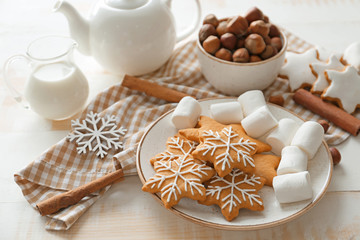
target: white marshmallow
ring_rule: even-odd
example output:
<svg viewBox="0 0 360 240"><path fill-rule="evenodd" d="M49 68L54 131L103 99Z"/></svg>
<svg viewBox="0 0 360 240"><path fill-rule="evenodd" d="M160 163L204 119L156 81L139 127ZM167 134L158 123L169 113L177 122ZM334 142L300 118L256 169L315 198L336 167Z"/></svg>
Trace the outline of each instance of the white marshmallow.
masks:
<svg viewBox="0 0 360 240"><path fill-rule="evenodd" d="M270 111L267 106L264 106L259 108L255 111L246 117L241 121L241 123L243 127L246 132L250 137L257 138L263 135L270 130L275 127L278 123L278 122L275 118Z"/></svg>
<svg viewBox="0 0 360 240"><path fill-rule="evenodd" d="M276 154L276 155L280 155L283 148L286 146L290 145L291 142L296 132L299 127L297 123L292 119L288 118L284 118L279 121L279 122L277 127L270 133L266 139L266 141L272 148L272 152Z"/></svg>
<svg viewBox="0 0 360 240"><path fill-rule="evenodd" d="M261 107L266 105L265 99L262 91L258 90L252 90L244 93L238 97L238 100L242 106L244 116L246 117L247 116Z"/></svg>
<svg viewBox="0 0 360 240"><path fill-rule="evenodd" d="M220 123L225 124L240 123L243 118L243 115L241 105L239 102L228 102L224 103L212 104L210 107L211 117L216 121Z"/></svg>
<svg viewBox="0 0 360 240"><path fill-rule="evenodd" d="M299 148L295 146L287 146L282 150L280 163L277 170L277 175L281 175L285 174L302 172L307 170L307 166L308 160L307 154L302 150Z"/></svg>
<svg viewBox="0 0 360 240"><path fill-rule="evenodd" d="M196 126L199 117L201 113L201 107L198 101L191 97L187 96L183 98L182 98L175 109L172 115L171 120L174 125L177 129L192 128Z"/></svg>
<svg viewBox="0 0 360 240"><path fill-rule="evenodd" d="M313 193L311 184L310 175L308 171L303 171L303 172L281 175L277 176L273 178L273 186L276 198L281 203L287 203L296 202L312 198Z"/></svg>
<svg viewBox="0 0 360 240"><path fill-rule="evenodd" d="M307 121L300 126L296 132L291 143L292 146L297 146L307 153L309 159L312 159L316 153L323 139L324 131L323 127L318 123L313 121Z"/></svg>

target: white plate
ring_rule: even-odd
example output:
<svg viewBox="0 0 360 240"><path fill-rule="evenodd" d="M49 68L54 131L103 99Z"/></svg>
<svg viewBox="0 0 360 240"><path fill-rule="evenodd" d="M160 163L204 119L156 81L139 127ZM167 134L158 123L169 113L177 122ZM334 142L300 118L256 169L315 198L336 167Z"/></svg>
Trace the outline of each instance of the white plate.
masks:
<svg viewBox="0 0 360 240"><path fill-rule="evenodd" d="M325 193L331 179L332 171L332 162L330 153L327 145L324 140L314 158L309 161L308 166L308 170L311 176L313 192L313 199L296 203L286 204L279 204L275 197L274 192L272 187L265 186L258 192L263 200L265 209L261 212L252 211L245 209L241 209L237 218L229 222L222 215L220 209L217 205L209 206L200 205L196 201L185 198L181 199L180 203L169 210L187 219L200 224L221 229L236 230L251 230L271 227L291 220L310 210L322 197ZM137 170L142 183L154 175L154 170L149 161L153 156L165 150L165 145L168 137L175 135L177 131L170 121L172 111L169 111L153 123L144 135L139 144L137 155ZM279 120L283 118L291 118L300 124L304 121L293 113L281 107L271 104L267 105L275 117ZM207 99L200 102L202 109L202 115L210 116L210 105L216 103L233 101L236 99L230 98ZM161 203L162 203L158 194L152 194Z"/></svg>

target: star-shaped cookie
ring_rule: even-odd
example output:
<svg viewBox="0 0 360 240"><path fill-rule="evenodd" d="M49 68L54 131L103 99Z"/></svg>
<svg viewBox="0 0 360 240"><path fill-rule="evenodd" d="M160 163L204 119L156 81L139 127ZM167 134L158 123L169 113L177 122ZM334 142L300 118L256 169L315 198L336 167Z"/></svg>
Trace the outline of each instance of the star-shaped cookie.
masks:
<svg viewBox="0 0 360 240"><path fill-rule="evenodd" d="M153 166L156 161L171 161L184 158L190 154L194 150L195 150L197 144L193 141L188 140L181 136L176 135L172 137L169 137L166 143L166 150L163 152L158 154L149 160Z"/></svg>
<svg viewBox="0 0 360 240"><path fill-rule="evenodd" d="M205 161L212 162L217 173L220 177L224 177L231 172L233 168L238 168L248 173L253 173L255 170L255 164L252 155L254 155L256 151L256 143L251 141L248 139L240 136L233 130L232 126L228 126L219 131L208 130L203 132L201 142L192 154L196 158Z"/></svg>
<svg viewBox="0 0 360 240"><path fill-rule="evenodd" d="M209 117L205 116L200 116L199 120L196 126L196 128L192 128L179 130L179 135L180 135L191 141L200 142L201 142L202 138L203 138L202 133L209 130L220 132L224 128L228 126L231 126L233 131L240 135L239 136L250 140L251 141L256 143L256 153L266 152L271 151L271 146L258 140L252 138L247 135L241 124L234 124L226 125L219 123L213 119Z"/></svg>
<svg viewBox="0 0 360 240"><path fill-rule="evenodd" d="M208 117L201 116L197 126L200 128L179 130L179 134L189 139L200 142L200 143L192 154L196 158L205 161L212 162L217 173L222 177L230 173L233 168L238 168L247 173L253 173L255 170L254 160L252 158L253 154L271 150L271 146L260 141L247 136L244 130L240 124L223 125Z"/></svg>
<svg viewBox="0 0 360 240"><path fill-rule="evenodd" d="M279 74L280 76L289 80L289 85L291 92L295 91L300 88L311 87L314 82L315 82L316 78L312 73L311 69L309 65L315 63L320 62L318 59L318 53L316 49L311 49L303 53L299 53L287 52L286 55L286 59L285 63L282 67Z"/></svg>
<svg viewBox="0 0 360 240"><path fill-rule="evenodd" d="M200 161L194 159L191 154L188 154L182 158L171 161L157 161L154 163L154 167L156 174L152 177L143 185L142 190L147 192L154 193L161 192L161 198L166 208L170 208L178 203L182 197L187 197L196 200L203 200L206 198L204 185L202 183L210 179L215 173L215 171Z"/></svg>
<svg viewBox="0 0 360 240"><path fill-rule="evenodd" d="M211 179L206 190L206 199L198 202L205 205L210 205L217 204L221 208L221 212L228 221L230 221L237 217L241 208L246 208L255 211L261 211L264 209L263 202L259 195L258 196L258 191L262 188L264 184L264 180L254 174L248 175L238 169L234 169L231 173L223 178L216 175Z"/></svg>
<svg viewBox="0 0 360 240"><path fill-rule="evenodd" d="M260 177L265 179L265 185L270 186L272 186L272 182L274 177L277 176L277 171L276 171L280 162L280 157L274 155L256 154L253 157L255 165L255 174Z"/></svg>
<svg viewBox="0 0 360 240"><path fill-rule="evenodd" d="M325 70L341 70L345 67L344 66L337 57L333 54L332 54L326 63L320 62L310 64L310 67L314 75L317 77L311 89L311 92L314 93L321 94L329 85L329 84L325 76Z"/></svg>
<svg viewBox="0 0 360 240"><path fill-rule="evenodd" d="M325 75L330 84L328 88L324 92L322 95L322 98L333 101L337 102L339 106L349 113L353 113L356 109L356 108L360 107L360 76L358 73L356 68L352 66L346 66L342 71L328 70L325 71Z"/></svg>

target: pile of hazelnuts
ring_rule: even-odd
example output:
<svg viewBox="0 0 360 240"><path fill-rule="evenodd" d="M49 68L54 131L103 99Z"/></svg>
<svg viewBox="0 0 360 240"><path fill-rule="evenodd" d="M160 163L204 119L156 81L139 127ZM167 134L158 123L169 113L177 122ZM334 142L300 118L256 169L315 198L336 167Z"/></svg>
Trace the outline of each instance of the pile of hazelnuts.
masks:
<svg viewBox="0 0 360 240"><path fill-rule="evenodd" d="M255 62L261 61L275 56L281 49L283 45L280 36L280 31L275 25L270 23L268 18L260 9L253 7L246 13L244 17L240 16L235 16L231 18L220 20L213 14L210 14L205 17L204 21L199 33L199 39L201 44L206 52L213 55L218 58L224 60L242 63Z"/></svg>

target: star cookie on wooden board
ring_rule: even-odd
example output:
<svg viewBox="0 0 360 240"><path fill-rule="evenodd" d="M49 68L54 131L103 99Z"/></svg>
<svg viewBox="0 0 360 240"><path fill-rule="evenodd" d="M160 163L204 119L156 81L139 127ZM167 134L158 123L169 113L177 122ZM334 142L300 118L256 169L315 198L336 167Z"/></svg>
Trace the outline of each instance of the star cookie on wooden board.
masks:
<svg viewBox="0 0 360 240"><path fill-rule="evenodd" d="M213 119L209 117L205 116L200 116L200 118L197 124L196 128L192 128L179 130L179 134L184 137L192 141L201 142L203 138L203 132L206 131L212 130L213 132L218 131L216 132L221 132L223 128L228 127L226 126L231 126L233 131L237 133L241 137L248 139L251 141L256 143L256 153L267 152L271 150L271 146L258 140L252 138L247 135L241 124L233 124L227 125L221 124L217 122Z"/></svg>
<svg viewBox="0 0 360 240"><path fill-rule="evenodd" d="M204 200L206 197L205 193L206 191L203 182L209 180L215 173L215 171L200 161L194 159L191 154L187 154L182 158L171 161L156 161L154 164L155 175L152 177L143 185L142 190L147 192L154 193L161 192L161 198L166 208L170 208L178 203L182 197L187 197L196 200Z"/></svg>
<svg viewBox="0 0 360 240"><path fill-rule="evenodd" d="M280 77L287 78L289 81L289 86L291 91L293 92L300 88L311 87L317 78L313 74L309 65L310 64L322 62L318 60L318 53L316 49L311 49L303 53L299 53L287 52L286 57L285 63L282 67L279 73Z"/></svg>
<svg viewBox="0 0 360 240"><path fill-rule="evenodd" d="M206 199L198 202L201 204L209 205L217 204L221 208L221 212L228 221L230 221L237 217L241 208L246 208L255 211L261 211L264 209L263 202L259 195L258 196L258 191L262 188L264 184L264 180L254 174L248 175L238 169L234 169L232 172L223 178L216 175L210 179L209 183L206 190Z"/></svg>
<svg viewBox="0 0 360 240"><path fill-rule="evenodd" d="M274 155L256 154L252 156L254 160L255 166L255 174L260 177L265 179L265 185L270 186L272 186L272 182L274 177L277 176L277 171L276 171L280 162L280 157Z"/></svg>
<svg viewBox="0 0 360 240"><path fill-rule="evenodd" d="M313 73L316 77L316 80L313 85L310 92L320 94L329 86L329 84L325 76L325 70L341 70L345 67L344 66L341 62L335 55L331 55L327 62L325 63L321 62L315 63L310 64L310 67Z"/></svg>
<svg viewBox="0 0 360 240"><path fill-rule="evenodd" d="M328 70L325 71L325 75L330 84L328 88L324 92L321 97L326 100L334 101L338 103L339 106L347 112L351 114L351 113L355 112L356 108L360 107L360 76L358 73L356 68L352 66L346 66L342 71Z"/></svg>
<svg viewBox="0 0 360 240"><path fill-rule="evenodd" d="M186 139L180 136L174 135L176 136L170 137L169 137L166 143L166 150L163 152L158 154L154 157L149 160L153 166L156 161L171 161L183 158L189 155L194 150L195 150L197 144L194 142Z"/></svg>

